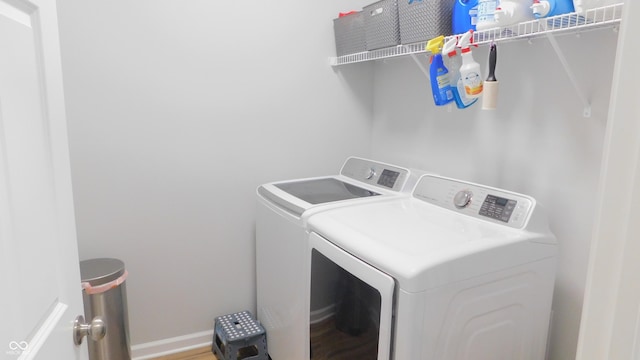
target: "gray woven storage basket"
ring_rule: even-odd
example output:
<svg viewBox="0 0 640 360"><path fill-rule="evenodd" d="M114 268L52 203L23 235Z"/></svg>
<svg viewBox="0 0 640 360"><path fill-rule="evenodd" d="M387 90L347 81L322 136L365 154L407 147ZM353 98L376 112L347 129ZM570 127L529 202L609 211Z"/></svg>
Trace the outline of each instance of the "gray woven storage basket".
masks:
<svg viewBox="0 0 640 360"><path fill-rule="evenodd" d="M366 51L365 40L365 31L364 16L363 12L358 12L351 14L334 19L334 31L337 56L340 56L362 52Z"/></svg>
<svg viewBox="0 0 640 360"><path fill-rule="evenodd" d="M367 50L373 50L393 46L400 44L400 38L397 0L382 0L364 7L363 11L365 19L365 41Z"/></svg>
<svg viewBox="0 0 640 360"><path fill-rule="evenodd" d="M400 32L401 44L407 44L429 40L440 35L451 35L452 29L452 13L454 4L456 0L398 0Z"/></svg>

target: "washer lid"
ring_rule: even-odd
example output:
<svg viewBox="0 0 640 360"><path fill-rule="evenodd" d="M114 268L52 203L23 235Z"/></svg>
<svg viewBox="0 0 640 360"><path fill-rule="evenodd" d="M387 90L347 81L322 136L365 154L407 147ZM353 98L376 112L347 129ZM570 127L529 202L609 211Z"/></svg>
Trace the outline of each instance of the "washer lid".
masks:
<svg viewBox="0 0 640 360"><path fill-rule="evenodd" d="M360 187L330 177L330 178L313 179L309 180L301 181L278 183L274 184L278 188L294 196L311 204L319 204L336 201L381 195L379 193Z"/></svg>
<svg viewBox="0 0 640 360"><path fill-rule="evenodd" d="M411 170L380 162L350 156L344 164L339 175L281 181L264 184L258 187L257 192L260 197L270 203L298 217L312 208L321 207L325 209L339 203L381 198L386 195L398 195L411 189L417 179L418 173L413 176Z"/></svg>
<svg viewBox="0 0 640 360"><path fill-rule="evenodd" d="M98 258L96 259L92 259L81 261L80 264L81 281L90 283L91 286L96 286L104 284L117 279L124 274L125 268L124 264L121 260L110 258Z"/></svg>

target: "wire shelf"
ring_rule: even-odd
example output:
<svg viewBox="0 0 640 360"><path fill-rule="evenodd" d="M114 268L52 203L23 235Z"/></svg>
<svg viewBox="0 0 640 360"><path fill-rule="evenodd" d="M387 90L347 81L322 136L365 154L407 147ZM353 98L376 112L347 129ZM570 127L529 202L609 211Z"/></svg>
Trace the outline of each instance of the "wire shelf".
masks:
<svg viewBox="0 0 640 360"><path fill-rule="evenodd" d="M575 33L580 31L618 25L621 21L623 9L623 3L591 9L579 14L575 13L566 14L525 22L510 26L474 32L474 43L478 45L487 44L493 42L502 42L537 38L548 34L559 33ZM330 65L335 66L384 59L414 54L427 53L426 41L416 43L391 47L382 49L351 54L330 58ZM447 39L458 35L450 35Z"/></svg>

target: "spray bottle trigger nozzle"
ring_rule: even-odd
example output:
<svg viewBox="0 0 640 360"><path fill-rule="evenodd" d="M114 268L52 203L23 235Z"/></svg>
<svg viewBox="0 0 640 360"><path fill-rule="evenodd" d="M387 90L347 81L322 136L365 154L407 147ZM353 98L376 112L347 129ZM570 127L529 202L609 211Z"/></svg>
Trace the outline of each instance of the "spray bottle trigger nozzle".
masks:
<svg viewBox="0 0 640 360"><path fill-rule="evenodd" d="M441 35L428 41L428 42L426 46L426 50L433 54L437 54L440 53L443 47L445 36Z"/></svg>
<svg viewBox="0 0 640 360"><path fill-rule="evenodd" d="M473 30L469 30L461 36L458 42L458 47L460 47L463 51L466 49L470 49L468 48L472 45L476 45L474 43L473 34Z"/></svg>
<svg viewBox="0 0 640 360"><path fill-rule="evenodd" d="M445 42L442 48L442 53L447 55L451 57L451 56L455 56L456 52L456 45L458 41L457 37L455 35Z"/></svg>

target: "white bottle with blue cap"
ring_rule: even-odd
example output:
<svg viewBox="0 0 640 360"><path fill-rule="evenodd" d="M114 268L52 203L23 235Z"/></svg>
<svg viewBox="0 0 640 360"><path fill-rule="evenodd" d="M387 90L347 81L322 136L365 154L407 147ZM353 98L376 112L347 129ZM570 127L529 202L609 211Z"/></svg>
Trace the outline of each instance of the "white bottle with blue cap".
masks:
<svg viewBox="0 0 640 360"><path fill-rule="evenodd" d="M533 4L531 8L535 17L537 18L541 18L559 15L574 12L574 5L572 0L533 0Z"/></svg>

